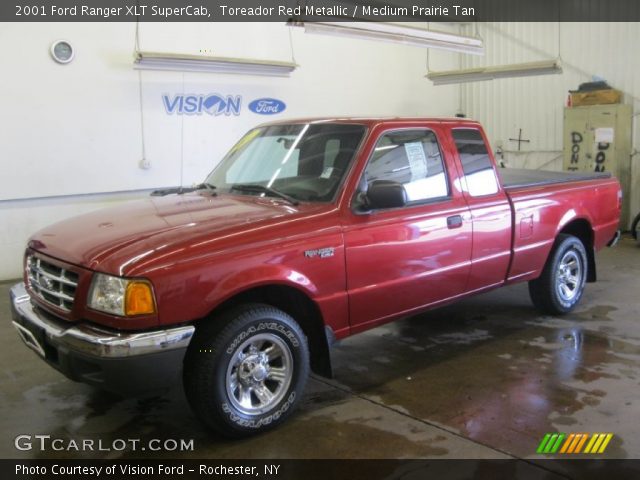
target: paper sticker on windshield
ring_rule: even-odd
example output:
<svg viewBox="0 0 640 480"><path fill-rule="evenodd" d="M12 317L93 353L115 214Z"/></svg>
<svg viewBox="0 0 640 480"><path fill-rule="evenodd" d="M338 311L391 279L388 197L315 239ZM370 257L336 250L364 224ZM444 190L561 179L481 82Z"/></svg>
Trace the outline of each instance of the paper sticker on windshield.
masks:
<svg viewBox="0 0 640 480"><path fill-rule="evenodd" d="M414 181L419 179L423 179L427 177L427 161L422 142L411 142L404 144L405 151L408 159L411 173L411 180Z"/></svg>

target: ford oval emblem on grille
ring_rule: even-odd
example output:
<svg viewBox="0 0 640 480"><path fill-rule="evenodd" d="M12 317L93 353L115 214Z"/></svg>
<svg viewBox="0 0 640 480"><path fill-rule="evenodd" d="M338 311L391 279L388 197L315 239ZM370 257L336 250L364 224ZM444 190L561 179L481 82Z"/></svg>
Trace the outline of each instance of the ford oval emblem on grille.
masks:
<svg viewBox="0 0 640 480"><path fill-rule="evenodd" d="M286 105L283 101L273 98L259 98L249 103L248 108L253 112L257 114L266 115L270 115L282 113L286 109Z"/></svg>

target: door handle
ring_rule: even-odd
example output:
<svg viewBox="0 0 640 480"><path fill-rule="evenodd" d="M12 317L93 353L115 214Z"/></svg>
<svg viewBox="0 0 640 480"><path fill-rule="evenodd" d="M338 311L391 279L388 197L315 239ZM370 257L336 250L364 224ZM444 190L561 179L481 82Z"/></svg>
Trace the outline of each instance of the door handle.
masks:
<svg viewBox="0 0 640 480"><path fill-rule="evenodd" d="M455 215L447 218L447 227L450 229L460 228L463 224L463 220L461 215Z"/></svg>

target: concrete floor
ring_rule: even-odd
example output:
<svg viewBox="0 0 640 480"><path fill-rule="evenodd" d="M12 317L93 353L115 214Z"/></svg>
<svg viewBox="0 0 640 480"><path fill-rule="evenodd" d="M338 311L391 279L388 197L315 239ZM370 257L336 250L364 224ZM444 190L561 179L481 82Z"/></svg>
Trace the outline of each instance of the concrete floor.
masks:
<svg viewBox="0 0 640 480"><path fill-rule="evenodd" d="M640 248L630 239L624 239L618 247L599 253L599 283L588 285L583 301L575 313L561 318L539 316L530 304L526 285L517 285L472 298L449 307L387 325L341 342L333 351L335 380L312 378L300 410L282 428L248 440L229 442L212 436L197 423L180 391L149 399L121 399L68 380L47 366L22 344L10 324L8 289L11 283L0 284L0 432L0 458L114 458L155 457L151 452L19 452L12 446L15 435L48 433L53 437L101 440L108 443L117 438L157 438L194 439L196 451L154 455L175 458L542 458L534 452L546 432L611 432L615 434L603 458L640 458L640 402L637 395L640 378Z"/></svg>

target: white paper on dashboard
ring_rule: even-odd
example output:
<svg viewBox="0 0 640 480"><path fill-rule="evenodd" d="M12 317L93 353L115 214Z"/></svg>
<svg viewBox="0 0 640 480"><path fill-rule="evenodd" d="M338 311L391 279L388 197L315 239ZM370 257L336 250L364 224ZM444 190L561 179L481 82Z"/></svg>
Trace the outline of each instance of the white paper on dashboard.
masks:
<svg viewBox="0 0 640 480"><path fill-rule="evenodd" d="M421 142L411 142L403 144L408 158L411 175L411 180L414 181L427 177L427 161L423 146Z"/></svg>

